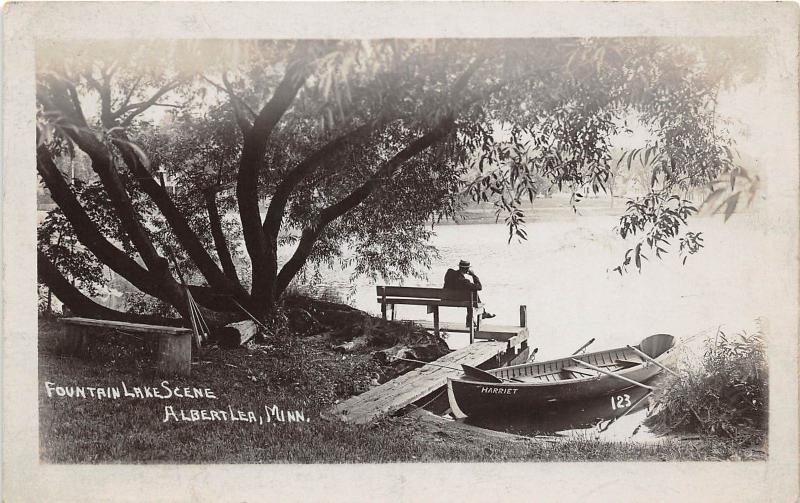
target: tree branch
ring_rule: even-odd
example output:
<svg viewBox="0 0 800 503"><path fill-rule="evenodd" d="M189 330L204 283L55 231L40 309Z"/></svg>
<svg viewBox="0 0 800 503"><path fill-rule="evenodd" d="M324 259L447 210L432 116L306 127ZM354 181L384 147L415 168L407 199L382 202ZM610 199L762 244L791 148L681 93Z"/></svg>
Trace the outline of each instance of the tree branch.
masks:
<svg viewBox="0 0 800 503"><path fill-rule="evenodd" d="M289 197L295 188L316 168L355 139L364 135L385 122L382 118L365 124L350 131L330 141L303 160L287 173L277 187L270 203L268 211L263 224L263 231L269 236L278 236L282 220Z"/></svg>
<svg viewBox="0 0 800 503"><path fill-rule="evenodd" d="M85 73L85 77L89 85L99 93L101 104L101 121L106 128L113 127L113 116L111 110L111 95L109 81L109 77L101 70L103 81L102 83L95 79L90 70L89 72Z"/></svg>
<svg viewBox="0 0 800 503"><path fill-rule="evenodd" d="M164 293L160 281L144 268L105 238L77 200L55 164L49 151L43 145L37 148L37 170L41 176L53 199L69 221L79 241L105 264L110 268L122 276L140 290L150 295L161 297Z"/></svg>
<svg viewBox="0 0 800 503"><path fill-rule="evenodd" d="M75 90L73 84L66 78L52 73L43 78L49 83L50 97L41 96L43 104L51 106L58 112L75 125L80 128L86 128L88 126Z"/></svg>
<svg viewBox="0 0 800 503"><path fill-rule="evenodd" d="M170 326L184 326L184 320L150 315L143 315L119 311L100 305L85 295L67 280L41 250L37 250L37 274L39 282L45 284L62 303L74 313L79 316L110 320Z"/></svg>
<svg viewBox="0 0 800 503"><path fill-rule="evenodd" d="M239 285L240 284L237 272L230 253L222 227L221 220L216 201L216 189L211 189L204 192L204 198L209 217L210 228L220 262L224 272L229 279Z"/></svg>
<svg viewBox="0 0 800 503"><path fill-rule="evenodd" d="M168 285L171 278L167 261L162 257L158 253L139 219L139 215L134 208L126 189L116 170L111 153L105 145L95 136L94 132L86 128L65 127L63 131L90 157L93 170L97 173L114 208L123 228L139 252L148 269ZM66 106L67 101L63 86L59 89L56 85L54 92L54 98L56 106ZM69 111L60 111L65 115L69 115Z"/></svg>
<svg viewBox="0 0 800 503"><path fill-rule="evenodd" d="M147 110L149 108L157 104L158 100L167 93L176 88L180 83L180 79L174 79L154 93L148 100L141 102L123 106L115 112L111 113L110 116L113 120L121 120L120 125L125 128L130 125L135 117ZM127 116L123 117L127 112Z"/></svg>
<svg viewBox="0 0 800 503"><path fill-rule="evenodd" d="M300 57L290 63L283 78L270 100L260 111L244 140L236 191L245 244L251 258L253 273L253 288L251 294L255 302L266 306L274 300L274 275L270 272L269 264L274 260L275 248L274 243L269 243L263 231L258 202L258 172L264 162L267 141L275 126L293 102L297 94L310 74L310 66Z"/></svg>
<svg viewBox="0 0 800 503"><path fill-rule="evenodd" d="M142 79L142 77L140 74L131 86L128 92L120 105L120 109L121 109L127 106L132 98Z"/></svg>
<svg viewBox="0 0 800 503"><path fill-rule="evenodd" d="M244 100L235 94L232 87L227 79L226 73L223 73L223 79L224 87L214 82L206 76L201 76L204 80L219 90L224 92L229 95L231 107L238 125L243 135L243 137L247 135L252 125L249 119L243 115L240 107L244 107L247 112L254 118L257 114L250 108Z"/></svg>
<svg viewBox="0 0 800 503"><path fill-rule="evenodd" d="M387 179L395 175L408 160L445 138L453 129L455 122L451 115L441 120L438 126L424 135L418 138L397 154L378 168L372 177L340 201L323 209L320 213L315 223L307 227L303 230L295 252L282 268L277 279L277 294L280 295L303 266L313 250L313 246L329 223L343 215L357 206L365 200Z"/></svg>
<svg viewBox="0 0 800 503"><path fill-rule="evenodd" d="M476 72L483 60L477 57L456 80L450 90L444 116L432 130L418 138L377 169L373 176L343 199L321 211L316 222L303 230L295 252L278 273L276 291L279 296L303 266L313 250L313 246L328 224L354 208L369 197L383 181L395 175L405 162L445 138L452 130L455 125L455 101L466 87L471 76Z"/></svg>
<svg viewBox="0 0 800 503"><path fill-rule="evenodd" d="M144 165L134 150L131 143L123 133L118 131L112 141L122 154L123 160L131 171L135 175L142 190L154 201L164 217L173 230L175 235L192 260L212 287L228 293L235 294L242 300L246 301L248 296L238 283L233 281L222 272L204 247L184 216L174 203L165 189L155 180L150 172Z"/></svg>

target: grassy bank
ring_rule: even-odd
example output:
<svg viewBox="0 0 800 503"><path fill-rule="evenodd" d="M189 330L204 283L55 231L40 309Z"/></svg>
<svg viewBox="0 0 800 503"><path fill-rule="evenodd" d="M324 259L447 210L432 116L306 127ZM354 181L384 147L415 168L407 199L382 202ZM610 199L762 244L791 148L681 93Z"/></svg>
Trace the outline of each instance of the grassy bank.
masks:
<svg viewBox="0 0 800 503"><path fill-rule="evenodd" d="M654 413L646 423L656 431L675 433L694 433L710 436L722 437L744 448L764 446L766 442L768 422L768 372L765 346L762 332L730 334L718 331L714 337L705 341L703 354L698 357L686 353L675 367L676 373L665 376L665 382L660 386L655 396L657 406Z"/></svg>
<svg viewBox="0 0 800 503"><path fill-rule="evenodd" d="M170 378L168 388L210 388L216 398L79 398L57 395L56 385L65 390L78 386L120 388L124 381L127 391L148 386L167 393L160 385L162 380L142 365L145 350L141 348L131 357L129 340L124 347L112 343L99 348L91 361L55 356L46 350L60 328L55 322L40 322L40 451L43 462L66 463L268 463L465 461L561 461L762 459L763 452L756 450L743 451L729 442L712 438L684 441L672 440L654 444L610 443L581 440L550 440L486 434L476 429L453 428L408 417L387 419L371 425L359 426L323 420L319 412L368 385L370 374L384 371L368 353L344 355L331 349L328 340L313 336L231 350L208 348L193 364L191 378ZM262 422L219 420L177 421L165 412L167 406L190 417L193 410L220 411L253 412ZM303 422L276 421L274 405L283 412L301 411Z"/></svg>

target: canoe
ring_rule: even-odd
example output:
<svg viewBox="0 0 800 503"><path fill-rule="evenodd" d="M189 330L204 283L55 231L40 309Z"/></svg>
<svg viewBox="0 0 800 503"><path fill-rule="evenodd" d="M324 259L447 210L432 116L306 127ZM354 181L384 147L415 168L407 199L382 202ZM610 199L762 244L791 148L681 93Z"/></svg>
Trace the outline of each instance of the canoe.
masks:
<svg viewBox="0 0 800 503"><path fill-rule="evenodd" d="M484 371L471 371L458 378L449 378L447 386L448 397L453 414L456 418L511 413L523 413L534 412L545 406L563 402L571 402L612 395L637 386L630 381L642 383L654 377L662 371L661 367L643 358L629 347L612 349L541 362L533 362ZM643 339L635 348L663 365L673 353L675 342L674 336L666 334L656 334ZM573 360L579 360L614 375L598 372ZM631 405L621 401L620 407Z"/></svg>

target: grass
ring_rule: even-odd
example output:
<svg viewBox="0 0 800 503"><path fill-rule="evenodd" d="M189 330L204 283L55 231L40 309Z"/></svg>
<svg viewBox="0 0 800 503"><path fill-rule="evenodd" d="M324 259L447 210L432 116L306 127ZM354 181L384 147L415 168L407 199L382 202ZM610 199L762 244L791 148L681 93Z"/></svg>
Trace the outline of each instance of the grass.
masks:
<svg viewBox="0 0 800 503"><path fill-rule="evenodd" d="M743 447L759 447L765 445L768 419L768 372L763 336L760 332L752 334L742 333L730 336L719 331L714 338L705 341L703 354L698 358L692 358L692 354L685 354L678 367L676 375L667 376L656 394L657 409L646 424L660 432L683 433L698 433L708 436L722 437Z"/></svg>
<svg viewBox="0 0 800 503"><path fill-rule="evenodd" d="M61 327L45 319L40 322L39 392L40 402L40 454L42 461L54 463L298 463L457 461L559 461L764 459L760 451L743 451L727 441L713 438L687 441L669 440L654 444L596 442L591 440L550 440L482 434L478 429L449 428L408 417L390 418L368 425L353 425L321 419L320 413L336 401L351 396L371 372L386 372L367 354L346 355L330 350L326 341L312 337L279 341L232 350L206 349L193 366L191 378L169 378L170 386L208 387L218 398L195 398L99 400L46 396L45 380L61 386L121 386L156 386L163 380L146 368L147 347L116 340L110 333L108 343L100 345L91 360L55 356L46 350ZM302 410L309 422L264 424L222 421L164 422L166 405L179 409L235 409L261 411L263 406L277 405L282 410Z"/></svg>

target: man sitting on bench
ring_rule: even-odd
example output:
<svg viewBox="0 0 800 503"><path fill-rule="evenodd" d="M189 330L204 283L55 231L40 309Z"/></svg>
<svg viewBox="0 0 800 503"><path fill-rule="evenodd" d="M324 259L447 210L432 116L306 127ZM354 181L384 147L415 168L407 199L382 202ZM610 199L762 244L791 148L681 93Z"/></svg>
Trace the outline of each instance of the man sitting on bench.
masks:
<svg viewBox="0 0 800 503"><path fill-rule="evenodd" d="M480 280L470 267L470 262L465 260L461 260L458 266L458 270L452 269L448 269L444 278L444 289L459 290L467 292L478 291L482 290L482 286ZM484 310L481 318L486 319L495 317L495 315ZM472 321L468 313L466 322L469 327ZM479 303L481 301L476 292L476 299Z"/></svg>

